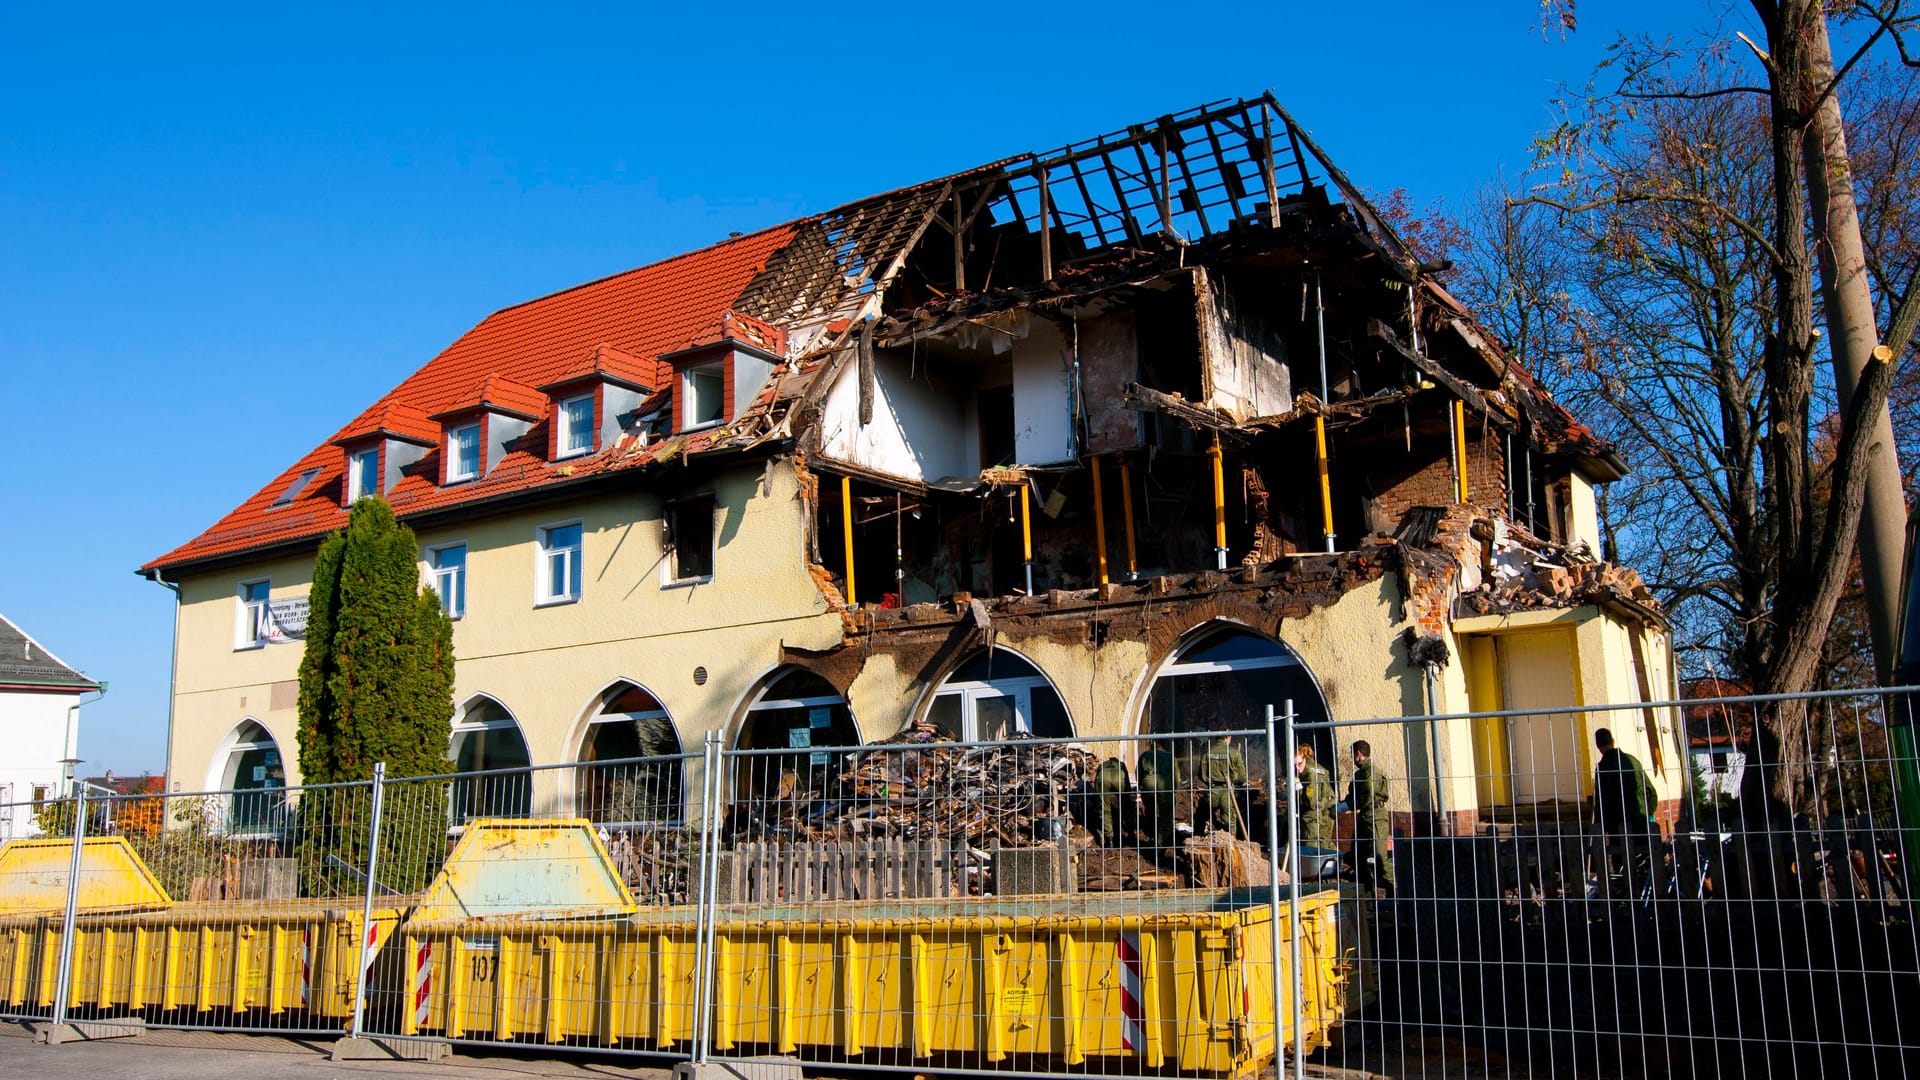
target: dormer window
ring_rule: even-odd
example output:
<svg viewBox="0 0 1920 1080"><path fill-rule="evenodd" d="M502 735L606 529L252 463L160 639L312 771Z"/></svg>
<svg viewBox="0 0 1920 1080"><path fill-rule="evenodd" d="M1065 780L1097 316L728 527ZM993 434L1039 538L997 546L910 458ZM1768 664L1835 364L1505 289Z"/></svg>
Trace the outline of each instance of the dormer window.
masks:
<svg viewBox="0 0 1920 1080"><path fill-rule="evenodd" d="M595 446L595 395L588 394L560 401L557 411L557 418L560 428L556 457L572 456L591 452Z"/></svg>
<svg viewBox="0 0 1920 1080"><path fill-rule="evenodd" d="M448 482L464 481L477 478L480 474L481 425L477 422L450 429L447 434L446 447L447 460L446 477Z"/></svg>
<svg viewBox="0 0 1920 1080"><path fill-rule="evenodd" d="M682 389L686 402L684 409L685 427L689 430L719 424L725 417L725 383L724 360L687 368L683 374Z"/></svg>
<svg viewBox="0 0 1920 1080"><path fill-rule="evenodd" d="M377 445L366 449L350 453L348 460L348 492L347 501L349 505L363 498L380 494L381 488L380 450Z"/></svg>

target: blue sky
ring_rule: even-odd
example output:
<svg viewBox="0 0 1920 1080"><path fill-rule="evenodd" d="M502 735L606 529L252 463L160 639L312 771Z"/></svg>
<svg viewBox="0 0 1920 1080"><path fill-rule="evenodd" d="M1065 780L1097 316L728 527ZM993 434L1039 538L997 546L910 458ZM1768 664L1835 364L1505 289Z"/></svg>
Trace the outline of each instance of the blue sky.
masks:
<svg viewBox="0 0 1920 1080"><path fill-rule="evenodd" d="M1582 2L1579 34L1543 39L1532 0L1489 0L1481 4L1037 5L679 6L463 5L398 12L381 7L296 11L200 6L35 5L10 9L0 51L0 401L9 426L0 478L0 610L111 691L83 712L83 768L125 773L162 767L172 622L172 596L131 571L206 527L480 319L497 308L856 198L1022 151L1044 149L1214 99L1274 91L1358 184L1456 201L1499 170L1520 171L1559 82L1580 83L1619 30L1679 33L1706 19L1706 6Z"/></svg>

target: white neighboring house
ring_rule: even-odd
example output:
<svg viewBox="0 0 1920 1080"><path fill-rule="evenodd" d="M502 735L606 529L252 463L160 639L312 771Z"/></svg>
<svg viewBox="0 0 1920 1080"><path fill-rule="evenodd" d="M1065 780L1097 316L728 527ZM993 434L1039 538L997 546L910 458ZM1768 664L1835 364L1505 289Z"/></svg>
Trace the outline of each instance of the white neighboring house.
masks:
<svg viewBox="0 0 1920 1080"><path fill-rule="evenodd" d="M36 834L32 808L38 801L68 794L68 763L77 758L79 711L84 693L103 691L106 683L88 678L59 659L5 616L0 614L0 840Z"/></svg>

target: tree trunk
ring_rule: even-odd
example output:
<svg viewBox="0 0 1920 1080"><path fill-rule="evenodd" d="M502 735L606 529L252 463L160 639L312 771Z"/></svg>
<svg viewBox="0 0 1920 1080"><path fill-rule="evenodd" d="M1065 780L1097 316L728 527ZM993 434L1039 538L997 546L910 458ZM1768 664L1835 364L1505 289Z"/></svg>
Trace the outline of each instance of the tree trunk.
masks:
<svg viewBox="0 0 1920 1080"><path fill-rule="evenodd" d="M1830 351L1840 411L1845 415L1879 339L1840 104L1837 88L1818 104L1805 130L1803 160L1820 271ZM1877 674L1883 684L1892 674L1900 602L1899 589L1906 517L1904 490L1889 409L1883 406L1869 419L1875 448L1868 457L1860 552ZM1813 88L1827 87L1834 75L1826 17L1815 5L1805 23L1805 59Z"/></svg>

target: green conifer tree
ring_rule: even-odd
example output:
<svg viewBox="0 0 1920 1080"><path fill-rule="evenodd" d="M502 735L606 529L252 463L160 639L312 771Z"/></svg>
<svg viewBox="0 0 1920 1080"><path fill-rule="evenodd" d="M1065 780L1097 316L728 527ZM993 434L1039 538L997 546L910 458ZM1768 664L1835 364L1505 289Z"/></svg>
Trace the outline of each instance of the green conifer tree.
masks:
<svg viewBox="0 0 1920 1080"><path fill-rule="evenodd" d="M384 500L372 496L354 503L346 529L328 536L316 557L304 653L299 672L299 760L304 781L310 785L367 781L382 760L389 780L446 773L452 712L453 658L450 623L433 591L419 585L417 540ZM300 810L302 875L310 894L333 895L356 891L347 867L365 866L369 791L353 787L305 793ZM387 787L378 878L381 884L406 892L422 887L443 854L446 823L445 783L415 781Z"/></svg>

